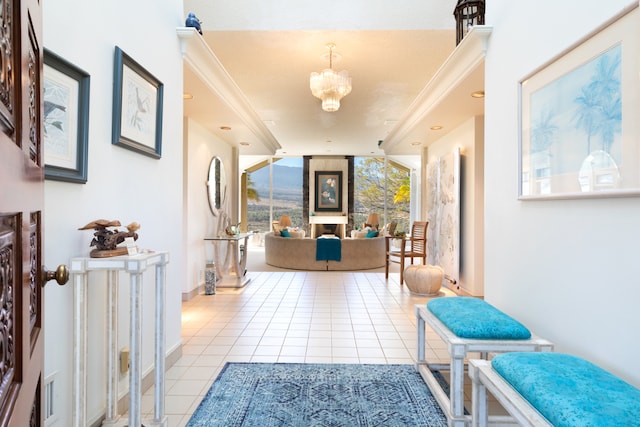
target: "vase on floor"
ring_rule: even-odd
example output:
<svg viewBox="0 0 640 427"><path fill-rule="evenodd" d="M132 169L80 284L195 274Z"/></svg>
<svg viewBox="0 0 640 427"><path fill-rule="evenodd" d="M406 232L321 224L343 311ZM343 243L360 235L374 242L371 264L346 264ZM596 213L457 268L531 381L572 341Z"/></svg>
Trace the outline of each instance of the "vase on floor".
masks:
<svg viewBox="0 0 640 427"><path fill-rule="evenodd" d="M216 276L215 263L212 261L207 261L205 268L204 274L205 284L205 295L214 295L216 292Z"/></svg>

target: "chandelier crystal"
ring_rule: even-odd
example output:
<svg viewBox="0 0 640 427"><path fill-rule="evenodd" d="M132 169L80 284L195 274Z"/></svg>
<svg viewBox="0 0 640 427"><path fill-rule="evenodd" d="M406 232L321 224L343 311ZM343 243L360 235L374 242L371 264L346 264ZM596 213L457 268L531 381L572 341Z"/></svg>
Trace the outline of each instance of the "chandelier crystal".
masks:
<svg viewBox="0 0 640 427"><path fill-rule="evenodd" d="M340 100L351 92L352 88L350 78L347 71L335 72L332 68L333 52L334 44L328 44L327 47L329 50L329 68L324 70L320 73L312 72L310 78L310 88L313 95L322 100L322 110L329 112L336 112L340 107Z"/></svg>

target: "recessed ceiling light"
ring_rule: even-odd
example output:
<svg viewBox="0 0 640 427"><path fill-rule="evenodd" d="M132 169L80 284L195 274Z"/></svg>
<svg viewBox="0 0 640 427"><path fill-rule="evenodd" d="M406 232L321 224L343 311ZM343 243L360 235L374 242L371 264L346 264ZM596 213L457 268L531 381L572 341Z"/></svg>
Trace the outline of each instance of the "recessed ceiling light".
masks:
<svg viewBox="0 0 640 427"><path fill-rule="evenodd" d="M429 129L436 131L434 130L440 130L444 127L443 126L437 125L433 126Z"/></svg>
<svg viewBox="0 0 640 427"><path fill-rule="evenodd" d="M421 142L419 141L415 141L411 142L412 147L413 146L417 146L421 145Z"/></svg>
<svg viewBox="0 0 640 427"><path fill-rule="evenodd" d="M188 93L184 93L183 95L183 99L192 99L195 97L192 94Z"/></svg>
<svg viewBox="0 0 640 427"><path fill-rule="evenodd" d="M476 91L471 93L471 97L476 98L484 98L485 96L485 92L483 91Z"/></svg>
<svg viewBox="0 0 640 427"><path fill-rule="evenodd" d="M228 131L231 130L231 127L227 126L220 126L219 129L224 131Z"/></svg>
<svg viewBox="0 0 640 427"><path fill-rule="evenodd" d="M250 146L250 143L245 141L243 141L239 143L239 145L244 146Z"/></svg>

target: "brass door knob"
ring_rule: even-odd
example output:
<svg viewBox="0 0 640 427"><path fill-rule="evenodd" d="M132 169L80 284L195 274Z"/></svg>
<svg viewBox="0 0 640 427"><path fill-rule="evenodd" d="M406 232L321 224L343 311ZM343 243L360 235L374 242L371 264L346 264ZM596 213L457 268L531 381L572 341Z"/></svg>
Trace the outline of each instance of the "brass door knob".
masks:
<svg viewBox="0 0 640 427"><path fill-rule="evenodd" d="M68 282L69 278L69 271L66 265L62 264L57 267L56 271L50 271L44 268L43 275L43 286L49 281L53 279L60 285L64 285Z"/></svg>

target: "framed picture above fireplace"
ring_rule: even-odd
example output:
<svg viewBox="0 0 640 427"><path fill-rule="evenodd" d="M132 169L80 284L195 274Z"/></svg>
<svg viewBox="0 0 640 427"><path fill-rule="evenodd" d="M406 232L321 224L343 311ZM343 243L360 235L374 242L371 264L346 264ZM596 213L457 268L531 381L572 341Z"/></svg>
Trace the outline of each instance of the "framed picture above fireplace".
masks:
<svg viewBox="0 0 640 427"><path fill-rule="evenodd" d="M315 171L315 211L334 212L342 212L342 171Z"/></svg>

